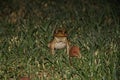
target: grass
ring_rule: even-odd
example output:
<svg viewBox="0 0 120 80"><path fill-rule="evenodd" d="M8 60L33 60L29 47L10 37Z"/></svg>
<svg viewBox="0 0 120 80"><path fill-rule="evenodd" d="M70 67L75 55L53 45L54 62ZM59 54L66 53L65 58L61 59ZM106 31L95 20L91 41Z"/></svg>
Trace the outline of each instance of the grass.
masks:
<svg viewBox="0 0 120 80"><path fill-rule="evenodd" d="M26 76L31 78L33 80L120 80L120 62L119 64L120 56L120 43L119 45L120 39L120 30L119 11L120 7L117 3L113 3L113 4L109 1L98 0L94 1L74 0L68 1L64 0L62 1L36 0L34 1L30 0L27 2L22 1L18 2L14 0L10 2L11 4L7 0L1 3L2 6L10 6L8 7L1 7L2 9L0 19L0 76L0 80L18 80L22 77ZM82 58L78 59L79 58L71 58L72 66L70 65L68 57L64 50L57 50L55 55L51 55L48 47L47 46L48 42L52 39L53 32L55 28L58 28L62 26L66 28L66 29L69 34L68 39L71 41L72 45L76 45L80 47L81 55L82 53ZM6 8L8 12L5 12Z"/></svg>

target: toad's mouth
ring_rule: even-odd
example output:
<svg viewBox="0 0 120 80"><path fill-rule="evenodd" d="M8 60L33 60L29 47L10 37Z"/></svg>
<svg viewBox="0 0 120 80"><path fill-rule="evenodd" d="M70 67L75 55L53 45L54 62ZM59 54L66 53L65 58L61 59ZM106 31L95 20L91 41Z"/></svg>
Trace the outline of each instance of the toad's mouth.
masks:
<svg viewBox="0 0 120 80"><path fill-rule="evenodd" d="M59 43L64 43L64 41L60 40L55 42Z"/></svg>
<svg viewBox="0 0 120 80"><path fill-rule="evenodd" d="M64 44L66 43L62 41L58 41L60 42L57 42L57 44Z"/></svg>
<svg viewBox="0 0 120 80"><path fill-rule="evenodd" d="M58 43L65 43L63 41L59 41Z"/></svg>

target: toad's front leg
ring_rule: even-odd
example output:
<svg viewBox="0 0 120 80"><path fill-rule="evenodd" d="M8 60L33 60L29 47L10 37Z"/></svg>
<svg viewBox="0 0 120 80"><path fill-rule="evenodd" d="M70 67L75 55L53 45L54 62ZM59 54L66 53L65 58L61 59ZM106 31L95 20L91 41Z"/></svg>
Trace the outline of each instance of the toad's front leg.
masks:
<svg viewBox="0 0 120 80"><path fill-rule="evenodd" d="M55 49L55 45L54 41L53 41L49 43L48 46L49 47L52 54L54 55L55 54L55 50L53 49Z"/></svg>
<svg viewBox="0 0 120 80"><path fill-rule="evenodd" d="M70 45L70 43L68 41L66 46L67 50L67 55L69 55Z"/></svg>
<svg viewBox="0 0 120 80"><path fill-rule="evenodd" d="M51 45L51 52L54 56L55 52L55 44L53 42Z"/></svg>

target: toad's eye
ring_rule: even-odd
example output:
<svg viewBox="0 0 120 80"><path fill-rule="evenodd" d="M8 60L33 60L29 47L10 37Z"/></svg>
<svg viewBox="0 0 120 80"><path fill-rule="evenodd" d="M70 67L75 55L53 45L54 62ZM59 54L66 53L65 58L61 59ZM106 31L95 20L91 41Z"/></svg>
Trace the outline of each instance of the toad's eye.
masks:
<svg viewBox="0 0 120 80"><path fill-rule="evenodd" d="M67 34L67 31L64 31L65 34Z"/></svg>

